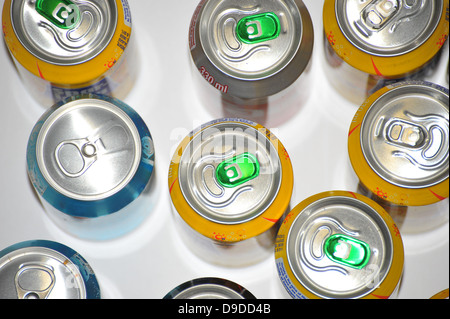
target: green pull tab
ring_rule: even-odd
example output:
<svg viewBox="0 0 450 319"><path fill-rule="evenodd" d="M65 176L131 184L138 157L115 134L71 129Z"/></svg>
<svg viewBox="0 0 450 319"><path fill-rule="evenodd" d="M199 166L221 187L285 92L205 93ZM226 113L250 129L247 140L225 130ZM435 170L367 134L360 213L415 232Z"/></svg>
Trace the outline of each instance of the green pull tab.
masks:
<svg viewBox="0 0 450 319"><path fill-rule="evenodd" d="M216 176L219 183L223 186L228 188L232 188L240 185L258 176L260 170L260 166L255 156L249 153L244 153L234 157L219 164L216 170Z"/></svg>
<svg viewBox="0 0 450 319"><path fill-rule="evenodd" d="M73 27L79 21L80 17L80 12L78 6L72 2L68 0L37 0L35 8L37 12L48 20L56 26L63 29L69 29Z"/></svg>
<svg viewBox="0 0 450 319"><path fill-rule="evenodd" d="M280 33L280 20L273 12L269 12L265 13L248 16L240 20L237 25L236 32L237 35L240 40L245 43L250 44L266 41L274 39L278 37Z"/></svg>
<svg viewBox="0 0 450 319"><path fill-rule="evenodd" d="M364 242L345 235L340 234L336 234L331 236L325 241L324 248L325 253L329 259L336 262L353 268L360 269L366 266L370 258L370 248L368 244Z"/></svg>

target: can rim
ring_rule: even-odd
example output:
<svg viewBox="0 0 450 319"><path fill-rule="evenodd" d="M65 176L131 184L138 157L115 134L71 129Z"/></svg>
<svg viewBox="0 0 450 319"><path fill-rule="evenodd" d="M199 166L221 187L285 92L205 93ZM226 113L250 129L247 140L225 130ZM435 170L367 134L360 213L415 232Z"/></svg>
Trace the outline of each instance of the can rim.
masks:
<svg viewBox="0 0 450 319"><path fill-rule="evenodd" d="M89 299L101 299L101 294L100 287L95 274L88 262L78 253L70 247L57 242L46 240L28 240L30 241L25 241L14 244L0 251L0 260L6 256L12 253L24 250L41 249L45 249L60 255L74 264L79 269L86 269L86 271L80 271L79 274L84 285L85 294L84 298Z"/></svg>
<svg viewBox="0 0 450 319"><path fill-rule="evenodd" d="M243 124L256 129L265 129L262 125L242 119L219 119L203 125L201 129L193 132L184 138L177 148L172 159L169 170L168 186L171 199L177 214L193 229L208 238L222 242L237 242L258 236L266 231L275 225L283 215L289 204L293 187L293 174L292 165L288 154L286 150L279 140L271 133L267 130L272 137L268 140L275 146L281 163L280 168L283 177L276 198L274 198L270 207L253 219L245 223L233 224L220 224L204 218L192 208L184 197L182 193L178 176L179 168L179 159L182 155L183 151L192 139L203 130L220 122L226 122ZM245 239L234 234L241 234L243 231L245 235ZM219 238L214 234L220 234Z"/></svg>
<svg viewBox="0 0 450 319"><path fill-rule="evenodd" d="M104 76L110 70L108 64L111 61L118 61L124 53L123 49L116 52L115 43L118 43L122 30L131 35L132 28L125 23L125 16L123 6L124 0L115 0L117 11L117 25L109 43L104 49L94 57L84 63L72 65L60 65L47 62L37 58L24 47L14 31L10 13L12 6L12 0L5 0L2 16L3 22L3 31L7 46L15 61L24 67L24 68L35 76L49 82L64 85L87 85L93 81L95 81Z"/></svg>
<svg viewBox="0 0 450 319"><path fill-rule="evenodd" d="M367 113L370 108L381 96L394 89L400 86L407 85L426 85L443 92L448 95L448 90L433 83L421 81L405 81L390 85L379 90L370 96L361 106L356 113L350 125L348 136L348 152L350 161L353 168L363 185L374 194L383 199L402 206L404 205L403 200L398 196L392 195L404 193L408 195L408 202L407 206L422 206L436 203L449 197L448 177L439 183L427 187L415 188L408 188L396 185L388 181L381 177L375 172L367 161L360 140L362 124Z"/></svg>
<svg viewBox="0 0 450 319"><path fill-rule="evenodd" d="M441 48L448 37L449 31L449 22L446 17L446 13L449 9L449 3L444 4L440 20L434 31L422 45L411 51L397 56L390 57L386 57L368 54L353 45L344 35L341 31L335 12L335 8L337 0L325 0L323 11L323 23L325 40L329 42L335 53L344 61L353 67L366 73L377 76L398 78L406 74L417 70L433 58Z"/></svg>
<svg viewBox="0 0 450 319"><path fill-rule="evenodd" d="M319 295L312 292L304 286L298 279L290 267L289 257L286 247L286 243L291 227L300 213L311 204L320 200L331 197L345 197L358 200L375 210L383 220L389 229L392 245L393 254L390 267L382 282L369 293L359 298L362 299L387 299L395 292L398 287L403 272L404 262L404 248L402 239L399 230L394 222L387 212L379 205L372 200L362 195L347 191L327 191L308 197L292 209L283 222L277 236L277 244L275 248L275 259L278 265L277 270L281 277L280 266L285 273L284 279L294 286L299 293L296 297L311 299L324 298Z"/></svg>

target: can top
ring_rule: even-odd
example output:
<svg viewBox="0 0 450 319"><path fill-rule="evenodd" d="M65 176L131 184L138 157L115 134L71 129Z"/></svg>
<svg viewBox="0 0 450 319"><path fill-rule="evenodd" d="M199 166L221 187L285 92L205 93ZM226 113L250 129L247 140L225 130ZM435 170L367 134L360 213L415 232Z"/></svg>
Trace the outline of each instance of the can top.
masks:
<svg viewBox="0 0 450 319"><path fill-rule="evenodd" d="M221 1L217 0L209 0L205 6L200 21L200 39L208 57L218 69L231 76L243 79L257 79L266 77L277 72L285 67L294 56L300 44L302 28L300 13L294 3L279 1L258 1L258 5L253 6L243 5L242 1L236 0Z"/></svg>
<svg viewBox="0 0 450 319"><path fill-rule="evenodd" d="M40 240L19 243L0 251L0 299L75 299L100 298L100 290L94 273L88 264L81 256L71 249L61 244L53 242Z"/></svg>
<svg viewBox="0 0 450 319"><path fill-rule="evenodd" d="M448 93L423 83L411 83L394 87L374 101L367 111L361 125L360 142L365 157L371 168L386 181L402 188L426 188L440 183L449 178L449 116Z"/></svg>
<svg viewBox="0 0 450 319"><path fill-rule="evenodd" d="M154 149L150 133L142 120L130 107L116 99L95 95L88 95L65 100L50 109L36 125L30 137L28 149L28 161L30 178L41 195L59 209L71 215L90 217L112 213L118 210L136 198L142 192L152 173L154 161ZM101 203L100 208L95 208L95 203ZM89 213L89 203L93 204ZM111 201L111 207L106 201Z"/></svg>
<svg viewBox="0 0 450 319"><path fill-rule="evenodd" d="M198 42L190 45L195 65L199 68L204 67L214 78L216 83L227 84L227 93L244 98L256 98L277 93L294 82L306 67L312 54L313 38L313 31L312 24L309 14L301 1L273 1L261 0L244 3L238 0L209 0L204 4L197 24ZM291 64L295 65L287 71L283 73L283 81L278 82L273 78ZM194 50L202 50L201 54L196 55ZM258 88L252 87L258 83ZM265 79L268 83L264 84Z"/></svg>
<svg viewBox="0 0 450 319"><path fill-rule="evenodd" d="M11 21L15 32L19 40L26 49L39 59L53 64L64 65L70 65L79 64L91 59L100 53L109 43L114 34L117 22L117 7L114 0L101 1L97 0L88 1L66 0L36 0L32 1L22 0L14 0L11 6Z"/></svg>
<svg viewBox="0 0 450 319"><path fill-rule="evenodd" d="M363 1L351 0L336 0L336 17L339 25L343 33L352 44L361 50L374 55L383 56L395 56L404 54L422 45L433 33L439 23L443 10L443 0L431 1L411 1L389 0Z"/></svg>
<svg viewBox="0 0 450 319"><path fill-rule="evenodd" d="M394 239L391 229L393 222L382 208L372 201L357 194L346 192L326 192L312 197L295 207L288 216L278 235L278 240L284 239L284 248L286 259L293 276L298 283L297 288L303 287L302 294L311 294L316 297L325 298L362 298L372 293L381 286L391 270L392 265L404 259L394 255L404 253L396 250L395 245L398 245L398 239ZM389 282L393 287L390 294L399 281L403 266L401 261L400 270L396 275L396 282Z"/></svg>
<svg viewBox="0 0 450 319"><path fill-rule="evenodd" d="M281 217L288 205L292 191L292 168L283 146L267 129L255 123L237 119L221 119L207 124L198 130L191 133L180 145L172 161L169 182L172 200L178 212L186 222L198 231L208 237L213 236L214 231L223 241L239 241L262 233L269 228ZM267 217L260 229L251 227L250 223L259 223ZM230 232L230 237L219 235Z"/></svg>
<svg viewBox="0 0 450 319"><path fill-rule="evenodd" d="M231 281L219 278L199 278L184 283L174 289L165 296L164 299L255 299L255 297L247 290L241 286Z"/></svg>

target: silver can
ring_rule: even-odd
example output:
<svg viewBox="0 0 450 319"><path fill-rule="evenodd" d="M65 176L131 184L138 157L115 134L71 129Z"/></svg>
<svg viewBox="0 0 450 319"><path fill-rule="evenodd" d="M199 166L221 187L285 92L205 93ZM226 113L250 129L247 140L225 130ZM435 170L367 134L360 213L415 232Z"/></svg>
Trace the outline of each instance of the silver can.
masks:
<svg viewBox="0 0 450 319"><path fill-rule="evenodd" d="M235 117L246 118L267 126L279 124L290 118L307 98L306 76L313 49L313 28L310 16L303 2L299 0L274 1L262 0L243 1L235 0L202 0L198 6L193 16L189 32L189 46L194 68L193 72L202 101L215 117Z"/></svg>
<svg viewBox="0 0 450 319"><path fill-rule="evenodd" d="M279 223L288 208L293 188L293 177L292 166L287 152L281 143L272 133L262 126L251 121L239 119L220 119L205 124L188 135L179 145L172 159L169 171L169 188L176 220L180 226L184 241L197 255L210 262L228 266L239 266L254 263L268 257L273 248L276 231Z"/></svg>
<svg viewBox="0 0 450 319"><path fill-rule="evenodd" d="M380 206L373 201L359 194L343 191L330 191L311 196L300 203L289 213L278 232L275 252L275 256L278 273L286 292L293 298L303 299L322 298L388 298L396 296L403 270L404 252L401 234L388 213Z"/></svg>
<svg viewBox="0 0 450 319"><path fill-rule="evenodd" d="M154 164L154 146L149 130L138 114L130 107L117 99L98 95L83 95L61 101L45 112L33 129L28 142L27 153L28 175L46 210L53 221L67 231L81 238L98 239L106 239L116 237L131 231L144 220L151 210L152 179Z"/></svg>
<svg viewBox="0 0 450 319"><path fill-rule="evenodd" d="M86 260L79 254L72 249L60 243L44 240L35 240L15 244L0 251L0 299L100 299L100 288L94 272Z"/></svg>
<svg viewBox="0 0 450 319"><path fill-rule="evenodd" d="M419 232L435 228L448 221L449 171L449 90L428 82L408 81L388 86L371 95L356 113L349 130L348 145L349 156L353 169L359 180L359 192L377 201L393 216L402 232Z"/></svg>
<svg viewBox="0 0 450 319"><path fill-rule="evenodd" d="M220 278L207 277L205 278L199 278L185 282L168 293L163 299L256 299L253 294L243 287L231 281Z"/></svg>
<svg viewBox="0 0 450 319"><path fill-rule="evenodd" d="M131 88L136 76L133 60L134 49L129 45L131 38L131 17L129 5L126 0L94 0L90 1L70 0L6 0L3 9L3 31L6 43L13 57L18 70L26 88L43 106L48 107L61 100L70 96L91 93L112 95L123 99Z"/></svg>
<svg viewBox="0 0 450 319"><path fill-rule="evenodd" d="M408 79L422 80L432 75L436 69L441 53L441 49L448 37L449 24L448 19L449 3L443 0L431 1L419 0L415 1L381 0L372 1L368 0L359 1L355 0L325 0L323 14L325 57L326 57L325 70L328 78L337 91L351 101L359 105L369 96L380 88L396 81Z"/></svg>

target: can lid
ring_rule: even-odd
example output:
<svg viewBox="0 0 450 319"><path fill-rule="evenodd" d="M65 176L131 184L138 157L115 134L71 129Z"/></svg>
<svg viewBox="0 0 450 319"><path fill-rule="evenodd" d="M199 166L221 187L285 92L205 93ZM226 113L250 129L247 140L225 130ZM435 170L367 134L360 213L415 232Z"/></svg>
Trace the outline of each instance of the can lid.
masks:
<svg viewBox="0 0 450 319"><path fill-rule="evenodd" d="M219 278L199 278L184 283L175 288L164 297L164 299L256 299L248 290L237 284L228 280Z"/></svg>
<svg viewBox="0 0 450 319"><path fill-rule="evenodd" d="M154 150L152 140L147 128L140 117L128 106L118 100L99 95L90 95L65 100L49 110L38 123L31 135L28 150L29 156L28 160L30 177L43 197L58 209L71 215L89 217L113 213L131 202L142 192L150 178L154 162ZM34 159L42 180L37 176L36 169L33 169Z"/></svg>
<svg viewBox="0 0 450 319"><path fill-rule="evenodd" d="M33 1L17 0L12 2L11 12L13 28L20 42L35 56L41 60L54 64L65 65L72 65L82 63L96 56L108 45L115 31L117 20L117 8L114 0L102 1L97 0L85 2L66 0L37 0Z"/></svg>
<svg viewBox="0 0 450 319"><path fill-rule="evenodd" d="M238 0L221 1L217 0L210 0L203 6L198 23L198 36L200 45L190 50L199 49L203 50L199 56L207 56L203 60L193 52L194 62L198 68L204 67L214 78L217 83L227 84L227 93L243 98L252 98L261 97L277 93L287 87L299 77L306 67L312 54L313 38L313 32L312 23L308 12L301 1L273 1L261 0L244 4ZM291 65L290 70L283 73L283 81L278 82L274 79L279 73Z"/></svg>
<svg viewBox="0 0 450 319"><path fill-rule="evenodd" d="M19 243L0 251L0 298L5 299L74 299L100 298L100 289L94 273L87 262L77 253L70 248L61 244L49 241L38 240Z"/></svg>
<svg viewBox="0 0 450 319"><path fill-rule="evenodd" d="M347 38L359 49L374 55L385 56L394 56L401 55L413 50L424 43L435 30L440 20L443 9L443 0L433 1L405 1L393 0L359 1L338 0L336 3L336 12L337 20L342 31Z"/></svg>
<svg viewBox="0 0 450 319"><path fill-rule="evenodd" d="M180 216L193 228L207 237L215 237L213 234L219 234L222 241L238 241L258 235L271 227L283 214L288 205L292 191L292 169L290 160L286 157L284 147L266 128L251 122L237 119L223 119L206 124L199 130L192 132L180 145L172 160L169 184L172 200Z"/></svg>
<svg viewBox="0 0 450 319"><path fill-rule="evenodd" d="M381 179L393 186L382 190L389 198L394 192L410 198L403 200L405 205L422 205L431 204L439 200L438 196L433 196L429 189L449 181L449 119L448 90L429 83L421 82L403 82L391 86L369 98L364 107L358 113L353 123L359 123L360 127L357 132L351 132L359 135L358 145L353 145L354 140L349 140L349 150L354 169L363 184L370 190L374 190L374 183ZM413 197L409 190L418 190L429 194L431 199L427 202L412 204L423 199ZM365 161L373 173L369 175L365 166L358 165L356 157L360 156L356 149L361 149ZM448 183L447 192L438 191L436 194L442 197L448 197ZM378 177L373 180L373 174Z"/></svg>
<svg viewBox="0 0 450 319"><path fill-rule="evenodd" d="M403 267L403 245L398 230L389 216L379 205L361 195L348 192L336 191L322 193L309 198L294 208L286 219L278 234L276 254L278 264L281 257L290 275L289 279L300 293L309 298L362 298L371 294L376 296L380 294L389 297L399 283Z"/></svg>

